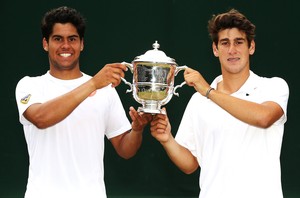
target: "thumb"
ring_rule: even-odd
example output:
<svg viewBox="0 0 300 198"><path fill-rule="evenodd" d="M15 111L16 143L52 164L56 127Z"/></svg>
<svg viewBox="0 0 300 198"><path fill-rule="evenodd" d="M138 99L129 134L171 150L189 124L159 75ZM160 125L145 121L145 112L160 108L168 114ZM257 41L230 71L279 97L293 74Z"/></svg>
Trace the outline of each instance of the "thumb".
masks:
<svg viewBox="0 0 300 198"><path fill-rule="evenodd" d="M162 109L165 113L167 117L167 112L165 107L162 108Z"/></svg>

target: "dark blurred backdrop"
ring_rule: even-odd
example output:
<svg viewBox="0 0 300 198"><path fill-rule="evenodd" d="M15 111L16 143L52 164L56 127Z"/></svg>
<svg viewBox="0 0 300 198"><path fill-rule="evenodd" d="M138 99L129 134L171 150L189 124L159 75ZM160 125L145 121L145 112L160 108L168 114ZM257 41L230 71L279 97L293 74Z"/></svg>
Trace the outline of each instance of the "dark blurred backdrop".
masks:
<svg viewBox="0 0 300 198"><path fill-rule="evenodd" d="M256 73L267 77L278 76L284 78L288 82L290 89L290 96L288 108L288 120L286 124L281 156L282 166L282 179L285 198L293 198L300 197L300 160L299 156L300 148L299 140L300 134L296 119L300 109L296 102L300 100L300 95L297 90L297 74L299 63L299 40L300 32L299 23L300 15L298 10L300 3L296 0L275 1L245 0L132 0L100 0L96 1L88 0L42 0L38 2L15 0L5 0L0 3L1 32L0 62L2 74L1 81L1 104L0 167L0 198L20 198L24 196L28 171L28 155L22 127L18 120L17 106L15 100L15 87L20 78L26 75L33 76L44 74L49 67L47 55L43 50L40 29L40 21L44 13L50 9L64 5L76 8L87 18L87 28L85 38L85 49L81 57L81 68L86 74L95 75L106 63L126 61L130 62L137 56L143 54L151 48L156 39L167 56L174 58L179 65L186 65L200 71L210 83L220 72L220 67L217 59L212 55L211 44L206 28L208 19L214 14L226 11L230 8L235 8L242 12L257 26L256 51L251 60L251 69ZM118 157L110 143L106 140L105 163L105 179L109 198L124 197L197 197L199 192L198 182L199 170L190 175L183 174L169 159L159 143L150 136L148 127L144 135L143 145L135 157L129 160L125 160ZM178 90L180 97L174 96L166 106L172 125L172 130L175 135L186 105L194 91L191 87L185 86ZM128 86L122 83L117 89L126 110L131 106L137 107L141 106L132 97L131 93L126 93ZM180 84L183 80L183 71L175 77L175 84ZM127 81L132 81L132 76L128 70L126 77Z"/></svg>

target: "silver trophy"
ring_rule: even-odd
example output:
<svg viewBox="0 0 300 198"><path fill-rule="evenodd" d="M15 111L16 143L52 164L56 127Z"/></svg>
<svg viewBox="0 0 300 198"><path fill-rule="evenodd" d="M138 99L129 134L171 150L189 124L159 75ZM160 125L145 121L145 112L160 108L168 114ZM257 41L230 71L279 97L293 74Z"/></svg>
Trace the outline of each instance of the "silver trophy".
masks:
<svg viewBox="0 0 300 198"><path fill-rule="evenodd" d="M129 68L133 75L133 82L131 83L122 78L122 81L131 87L127 91L127 93L132 91L134 99L143 106L138 108L138 112L142 112L154 114L166 114L160 107L166 104L170 101L173 95L180 96L176 91L176 89L183 86L185 82L181 83L181 84L174 87L174 78L178 73L178 72L187 68L187 66L177 66L175 60L169 57L162 51L158 50L160 46L157 41L153 45L154 50L148 50L145 54L136 57L131 63L124 62L121 64L125 64Z"/></svg>

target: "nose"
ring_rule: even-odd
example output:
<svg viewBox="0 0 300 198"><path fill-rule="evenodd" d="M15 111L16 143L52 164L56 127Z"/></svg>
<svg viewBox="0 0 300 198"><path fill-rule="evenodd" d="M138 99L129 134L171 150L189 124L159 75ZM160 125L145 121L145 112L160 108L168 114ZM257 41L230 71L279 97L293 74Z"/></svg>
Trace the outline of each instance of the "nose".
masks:
<svg viewBox="0 0 300 198"><path fill-rule="evenodd" d="M70 46L69 42L67 41L69 40L66 40L62 43L61 48L66 49L68 49Z"/></svg>
<svg viewBox="0 0 300 198"><path fill-rule="evenodd" d="M233 54L236 53L236 46L233 44L232 43L229 47L228 52L229 54Z"/></svg>

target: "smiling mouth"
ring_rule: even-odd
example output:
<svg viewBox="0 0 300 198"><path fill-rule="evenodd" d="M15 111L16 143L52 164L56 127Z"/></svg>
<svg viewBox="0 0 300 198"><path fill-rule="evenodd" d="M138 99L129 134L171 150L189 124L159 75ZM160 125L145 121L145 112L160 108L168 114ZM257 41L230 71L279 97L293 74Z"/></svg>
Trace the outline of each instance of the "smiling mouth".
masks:
<svg viewBox="0 0 300 198"><path fill-rule="evenodd" d="M63 57L68 57L72 55L69 53L63 53L59 55Z"/></svg>
<svg viewBox="0 0 300 198"><path fill-rule="evenodd" d="M237 61L241 59L239 58L229 58L226 60L231 61Z"/></svg>

